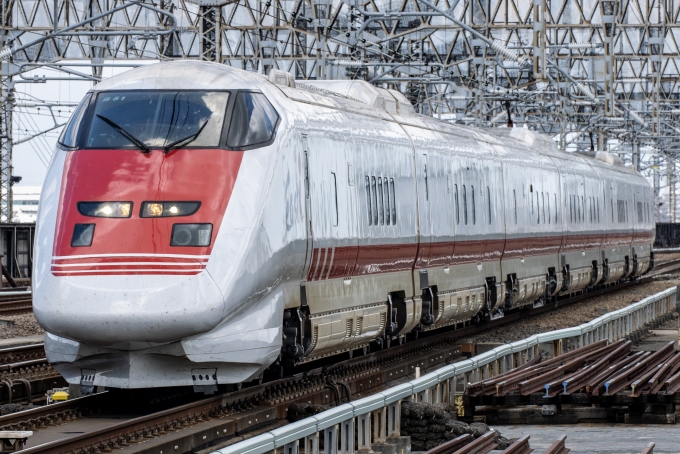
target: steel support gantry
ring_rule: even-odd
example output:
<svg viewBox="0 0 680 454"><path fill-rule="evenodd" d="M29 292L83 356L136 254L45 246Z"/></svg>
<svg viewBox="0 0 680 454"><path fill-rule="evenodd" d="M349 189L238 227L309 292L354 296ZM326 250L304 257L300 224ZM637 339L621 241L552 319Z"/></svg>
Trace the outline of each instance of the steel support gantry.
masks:
<svg viewBox="0 0 680 454"><path fill-rule="evenodd" d="M479 127L493 127L510 124L529 127L553 136L562 149L606 149L620 154L627 161L649 174L671 162L674 170L680 136L680 0L373 0L369 2L317 0L30 0L0 0L2 19L0 26L0 57L3 61L0 124L2 215L6 220L11 212L11 171L13 99L14 83L31 67L23 64L53 65L63 61L80 61L91 66L91 81L100 80L105 62L125 60L161 60L185 58L208 60L266 74L272 67L290 72L297 78L360 78L404 92L420 113ZM668 172L659 171L659 187L670 184ZM652 158L653 153L660 153L668 159Z"/></svg>

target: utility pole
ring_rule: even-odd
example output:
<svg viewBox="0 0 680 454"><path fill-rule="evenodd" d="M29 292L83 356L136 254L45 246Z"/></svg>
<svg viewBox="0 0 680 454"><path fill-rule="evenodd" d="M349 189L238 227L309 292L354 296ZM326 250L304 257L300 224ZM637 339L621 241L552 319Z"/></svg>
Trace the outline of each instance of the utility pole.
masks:
<svg viewBox="0 0 680 454"><path fill-rule="evenodd" d="M2 92L0 96L0 177L0 222L12 222L13 205L12 188L13 182L12 152L13 148L12 137L12 116L14 99L10 67L13 63L12 58L2 63L2 73L0 77ZM3 48L9 45L8 39L12 24L12 12L14 0L0 0L0 42Z"/></svg>

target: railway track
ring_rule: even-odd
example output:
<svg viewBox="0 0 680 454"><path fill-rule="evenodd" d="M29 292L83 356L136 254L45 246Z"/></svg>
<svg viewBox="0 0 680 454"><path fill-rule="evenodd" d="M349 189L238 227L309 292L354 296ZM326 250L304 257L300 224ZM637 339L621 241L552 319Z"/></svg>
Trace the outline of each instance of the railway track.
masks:
<svg viewBox="0 0 680 454"><path fill-rule="evenodd" d="M30 404L44 399L46 391L52 388L66 386L66 382L54 368L47 363L43 343L0 349L0 404L15 403Z"/></svg>
<svg viewBox="0 0 680 454"><path fill-rule="evenodd" d="M27 288L19 289L4 290L0 291L0 315L14 315L32 312L33 309L32 304L32 292Z"/></svg>
<svg viewBox="0 0 680 454"><path fill-rule="evenodd" d="M148 401L141 414L107 427L27 448L24 453L75 453L106 452L135 445L134 452L186 452L226 438L240 436L263 426L270 427L286 419L288 407L295 403L313 409L315 405L327 406L346 401L354 396L378 391L391 382L412 375L417 367L423 370L451 361L460 355L460 346L455 344L461 339L509 325L518 320L540 314L596 296L651 280L657 275L667 273L680 268L680 258L657 264L657 268L648 276L614 287L605 287L588 293L569 296L542 306L511 313L502 318L445 332L424 334L421 338L408 343L338 362L336 358L319 367L320 362L312 363L306 371L284 378L261 384L252 384L242 389L205 398L198 398L186 389L172 390L169 395L157 394L143 397ZM99 413L121 412L122 402L135 401L136 411L140 411L139 394L115 390L7 415L0 417L0 430L39 430L74 421ZM123 406L122 413L130 415L130 409ZM7 356L0 350L0 363Z"/></svg>

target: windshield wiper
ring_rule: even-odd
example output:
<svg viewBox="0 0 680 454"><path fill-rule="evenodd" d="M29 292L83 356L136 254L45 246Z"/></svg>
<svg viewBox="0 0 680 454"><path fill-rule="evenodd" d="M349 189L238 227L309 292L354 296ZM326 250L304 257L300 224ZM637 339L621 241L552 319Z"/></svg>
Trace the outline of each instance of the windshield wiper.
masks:
<svg viewBox="0 0 680 454"><path fill-rule="evenodd" d="M100 119L108 124L118 132L129 140L135 145L144 153L151 153L151 148L146 145L141 141L128 132L120 126L108 118L98 114L96 116Z"/></svg>
<svg viewBox="0 0 680 454"><path fill-rule="evenodd" d="M164 147L164 150L166 154L170 152L173 148L177 148L181 146L187 145L197 139L200 134L207 124L210 119L206 119L200 127L197 132L188 136L178 140Z"/></svg>

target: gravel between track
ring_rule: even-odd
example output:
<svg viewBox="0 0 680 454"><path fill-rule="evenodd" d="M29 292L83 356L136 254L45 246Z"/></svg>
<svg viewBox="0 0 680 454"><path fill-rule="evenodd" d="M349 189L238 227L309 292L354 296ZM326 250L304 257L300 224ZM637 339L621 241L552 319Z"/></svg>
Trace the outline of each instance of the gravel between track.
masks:
<svg viewBox="0 0 680 454"><path fill-rule="evenodd" d="M32 313L27 313L27 314L0 316L0 320L13 322L13 325L10 326L0 321L0 339L7 339L31 336L40 334L44 334L44 330L39 326Z"/></svg>
<svg viewBox="0 0 680 454"><path fill-rule="evenodd" d="M676 277L672 279L661 278L651 282L630 287L592 298L550 312L517 322L509 326L500 328L494 331L470 338L466 340L472 343L509 343L524 339L533 335L576 326L590 321L608 312L620 309L666 289L680 284L680 278Z"/></svg>

